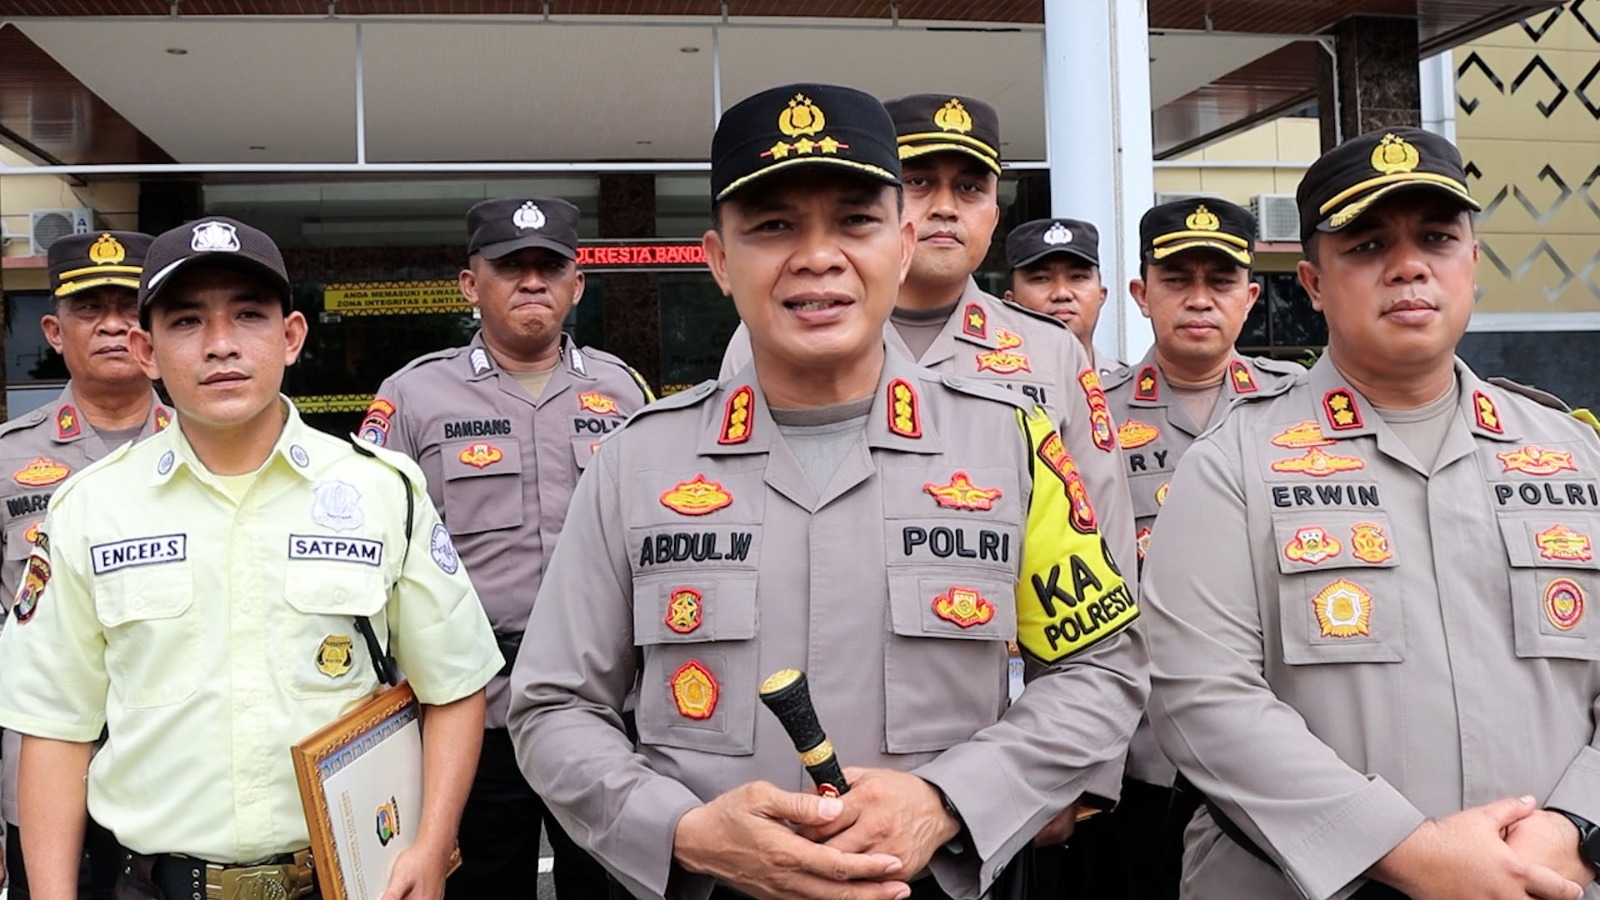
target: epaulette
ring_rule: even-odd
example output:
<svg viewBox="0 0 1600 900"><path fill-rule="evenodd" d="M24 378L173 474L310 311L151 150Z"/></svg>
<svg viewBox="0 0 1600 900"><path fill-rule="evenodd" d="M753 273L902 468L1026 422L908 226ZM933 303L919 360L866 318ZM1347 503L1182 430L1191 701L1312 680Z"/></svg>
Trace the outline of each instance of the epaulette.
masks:
<svg viewBox="0 0 1600 900"><path fill-rule="evenodd" d="M1261 356L1249 356L1245 357L1253 366L1262 371L1291 376L1297 378L1303 375L1308 369L1299 363L1291 360L1283 360Z"/></svg>
<svg viewBox="0 0 1600 900"><path fill-rule="evenodd" d="M0 423L0 438L12 433L34 427L46 420L47 416L44 408L38 408L22 416Z"/></svg>
<svg viewBox="0 0 1600 900"><path fill-rule="evenodd" d="M635 412L622 427L613 431L620 431L637 422L642 418L655 413L687 408L698 404L713 394L717 389L719 382L715 380L707 380L687 389L661 398Z"/></svg>
<svg viewBox="0 0 1600 900"><path fill-rule="evenodd" d="M580 352L587 357L597 361L614 365L625 371L641 390L645 398L646 403L655 402L656 395L645 380L634 368L621 358L608 352L595 348L585 346L579 348Z"/></svg>
<svg viewBox="0 0 1600 900"><path fill-rule="evenodd" d="M1277 376L1260 384L1257 391L1236 396L1242 402L1253 402L1284 395L1310 371L1298 363L1261 357L1246 357L1249 363L1260 371Z"/></svg>
<svg viewBox="0 0 1600 900"><path fill-rule="evenodd" d="M1127 365L1123 365L1100 375L1103 390L1109 391L1129 382L1134 376L1134 367Z"/></svg>
<svg viewBox="0 0 1600 900"><path fill-rule="evenodd" d="M1570 415L1572 408L1565 402L1555 395L1531 386L1522 384L1500 376L1494 376L1486 379L1487 383L1530 399L1542 405Z"/></svg>
<svg viewBox="0 0 1600 900"><path fill-rule="evenodd" d="M1031 318L1036 319L1062 329L1069 330L1065 324L1053 316L1032 310L1013 301L1000 299L999 305Z"/></svg>
<svg viewBox="0 0 1600 900"><path fill-rule="evenodd" d="M421 355L407 363L394 373L390 378L397 378L418 367L427 363L455 358L468 348L462 347L451 347Z"/></svg>
<svg viewBox="0 0 1600 900"><path fill-rule="evenodd" d="M945 386L960 393L988 400L999 401L1027 413L1033 412L1036 404L1025 394L1004 388L998 384L980 379L968 378L952 374L940 374L939 381Z"/></svg>

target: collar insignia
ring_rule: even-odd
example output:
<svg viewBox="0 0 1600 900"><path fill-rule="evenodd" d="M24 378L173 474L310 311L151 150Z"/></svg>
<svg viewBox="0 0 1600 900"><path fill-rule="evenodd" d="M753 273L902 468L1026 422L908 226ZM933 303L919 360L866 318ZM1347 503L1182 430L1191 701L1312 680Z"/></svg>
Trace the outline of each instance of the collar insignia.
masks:
<svg viewBox="0 0 1600 900"><path fill-rule="evenodd" d="M916 439L922 437L918 396L910 383L902 379L894 379L887 385L888 403L888 426L890 431L898 436Z"/></svg>
<svg viewBox="0 0 1600 900"><path fill-rule="evenodd" d="M1134 399L1141 401L1151 402L1159 400L1159 384L1156 372L1156 368L1152 365L1146 365L1140 371L1137 377L1135 388Z"/></svg>
<svg viewBox="0 0 1600 900"><path fill-rule="evenodd" d="M1234 391L1238 394L1247 394L1257 392L1258 388L1250 368L1244 361L1234 360L1229 366Z"/></svg>
<svg viewBox="0 0 1600 900"><path fill-rule="evenodd" d="M75 407L69 404L64 404L58 411L56 422L57 428L56 440L66 440L77 437L81 434L81 424Z"/></svg>
<svg viewBox="0 0 1600 900"><path fill-rule="evenodd" d="M1475 417L1477 425L1482 429L1497 435L1503 434L1503 429L1496 405L1490 397L1481 391L1475 390L1473 396Z"/></svg>
<svg viewBox="0 0 1600 900"><path fill-rule="evenodd" d="M754 390L748 385L744 385L732 393L726 401L722 424L717 443L723 445L735 445L745 443L751 435L754 400Z"/></svg>
<svg viewBox="0 0 1600 900"><path fill-rule="evenodd" d="M1351 430L1363 427L1363 419L1353 392L1346 388L1335 388L1325 393L1323 401L1325 414L1331 427L1336 430Z"/></svg>
<svg viewBox="0 0 1600 900"><path fill-rule="evenodd" d="M968 336L982 340L987 338L987 318L983 307L976 303L969 303L966 307L963 314L962 331Z"/></svg>

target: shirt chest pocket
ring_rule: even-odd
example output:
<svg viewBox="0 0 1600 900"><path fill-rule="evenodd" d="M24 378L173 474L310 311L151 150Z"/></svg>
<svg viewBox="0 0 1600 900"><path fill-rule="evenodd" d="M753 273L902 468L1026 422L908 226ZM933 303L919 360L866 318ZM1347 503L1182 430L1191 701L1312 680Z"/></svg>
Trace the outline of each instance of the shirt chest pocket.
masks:
<svg viewBox="0 0 1600 900"><path fill-rule="evenodd" d="M679 572L638 577L634 584L634 635L643 657L637 712L639 739L645 744L693 749L723 755L752 754L759 679L758 619L755 572Z"/></svg>
<svg viewBox="0 0 1600 900"><path fill-rule="evenodd" d="M284 603L268 615L273 619L270 636L271 664L277 680L293 698L305 700L334 697L359 697L371 692L378 682L370 652L356 626L357 616L368 616L379 642L388 647L387 623L384 614L388 587L381 557L376 564L348 561L289 559L284 584Z"/></svg>
<svg viewBox="0 0 1600 900"><path fill-rule="evenodd" d="M1600 585L1600 567L1594 559L1593 537L1600 524L1600 516L1579 513L1559 520L1548 513L1536 516L1502 514L1498 520L1508 557L1515 653L1518 657L1600 660L1600 627L1595 626L1589 605Z"/></svg>
<svg viewBox="0 0 1600 900"><path fill-rule="evenodd" d="M1278 516L1273 519L1274 548L1279 572L1279 614L1284 663L1291 665L1402 662L1406 656L1405 621L1395 549L1388 516L1378 509L1355 512L1324 510L1315 515Z"/></svg>
<svg viewBox="0 0 1600 900"><path fill-rule="evenodd" d="M97 616L106 633L105 661L113 695L126 708L150 708L184 702L196 693L203 667L202 646L208 637L202 633L201 612L194 609L194 582L190 561L184 561L128 567L95 577L93 591ZM214 638L225 641L225 634Z"/></svg>
<svg viewBox="0 0 1600 900"><path fill-rule="evenodd" d="M461 441L442 444L440 450L443 475L444 518L451 535L462 535L520 527L524 522L523 463L518 442L504 437L494 440Z"/></svg>
<svg viewBox="0 0 1600 900"><path fill-rule="evenodd" d="M1156 471L1152 472L1129 474L1128 482L1134 515L1137 520L1143 521L1157 516L1166 499L1172 471Z"/></svg>

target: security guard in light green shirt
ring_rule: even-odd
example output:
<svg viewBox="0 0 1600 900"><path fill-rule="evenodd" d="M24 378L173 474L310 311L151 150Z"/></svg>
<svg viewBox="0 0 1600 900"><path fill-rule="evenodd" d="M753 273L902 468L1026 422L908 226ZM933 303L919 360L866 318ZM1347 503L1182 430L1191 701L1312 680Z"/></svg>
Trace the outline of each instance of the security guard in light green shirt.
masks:
<svg viewBox="0 0 1600 900"><path fill-rule="evenodd" d="M288 748L373 693L380 683L356 617L366 617L425 705L424 807L412 813L417 842L397 859L385 898L439 898L482 734L483 688L502 661L481 605L424 490L421 472L404 457L322 434L304 425L278 388L305 337L305 320L289 308L288 279L271 238L242 223L217 217L158 236L146 259L133 350L148 375L162 378L179 412L177 426L106 457L57 490L13 606L14 623L0 638L0 724L24 734L20 814L34 897L73 897L87 769L87 808L132 854L117 888L118 898L235 897L223 884L260 883L275 897L316 896L305 851L309 841ZM89 764L89 746L105 728L106 744Z"/></svg>

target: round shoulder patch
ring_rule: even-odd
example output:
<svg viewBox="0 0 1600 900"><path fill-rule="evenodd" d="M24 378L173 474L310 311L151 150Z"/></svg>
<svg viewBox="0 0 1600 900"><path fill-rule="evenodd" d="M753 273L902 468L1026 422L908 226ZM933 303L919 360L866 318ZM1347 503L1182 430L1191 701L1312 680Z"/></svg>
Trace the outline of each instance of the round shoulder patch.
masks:
<svg viewBox="0 0 1600 900"><path fill-rule="evenodd" d="M447 529L443 523L435 523L430 540L430 550L432 557L440 569L447 574L455 574L459 568L459 559Z"/></svg>

